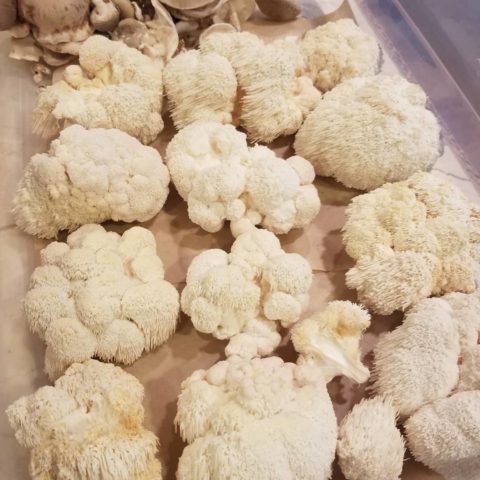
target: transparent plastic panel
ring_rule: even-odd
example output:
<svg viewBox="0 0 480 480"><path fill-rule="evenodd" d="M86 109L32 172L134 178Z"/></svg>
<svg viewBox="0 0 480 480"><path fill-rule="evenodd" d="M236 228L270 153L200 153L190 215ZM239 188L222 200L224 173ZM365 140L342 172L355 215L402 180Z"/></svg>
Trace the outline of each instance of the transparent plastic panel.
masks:
<svg viewBox="0 0 480 480"><path fill-rule="evenodd" d="M355 0L362 12L367 18L379 40L402 73L412 81L419 83L426 91L433 107L442 122L443 131L447 141L463 164L478 190L480 186L480 36L477 31L480 20L480 2L476 0L463 0L459 2L443 0Z"/></svg>

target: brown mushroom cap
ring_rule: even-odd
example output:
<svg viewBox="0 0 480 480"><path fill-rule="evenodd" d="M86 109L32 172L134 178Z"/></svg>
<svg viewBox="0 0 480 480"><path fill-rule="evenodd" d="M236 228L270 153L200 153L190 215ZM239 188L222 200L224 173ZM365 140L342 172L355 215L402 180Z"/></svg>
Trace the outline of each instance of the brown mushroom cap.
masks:
<svg viewBox="0 0 480 480"><path fill-rule="evenodd" d="M34 26L38 33L36 37L50 34L61 31L70 30L74 30L84 24L88 17L90 5L89 0L18 0L19 15L29 23Z"/></svg>
<svg viewBox="0 0 480 480"><path fill-rule="evenodd" d="M143 40L144 35L148 32L148 28L144 23L134 19L130 18L122 19L113 33L112 38L115 40L122 40L127 46L138 49L141 45Z"/></svg>
<svg viewBox="0 0 480 480"><path fill-rule="evenodd" d="M301 12L300 0L256 0L257 5L263 14L269 18L276 21L284 21L295 20Z"/></svg>
<svg viewBox="0 0 480 480"><path fill-rule="evenodd" d="M89 8L90 7L89 0L18 0L18 5L20 17L28 22L31 26L31 31L33 36L37 43L52 50L74 54L74 48L70 45L66 47L52 48L51 45L68 44L79 44L87 39L93 32L88 20ZM68 52L64 49L67 48Z"/></svg>

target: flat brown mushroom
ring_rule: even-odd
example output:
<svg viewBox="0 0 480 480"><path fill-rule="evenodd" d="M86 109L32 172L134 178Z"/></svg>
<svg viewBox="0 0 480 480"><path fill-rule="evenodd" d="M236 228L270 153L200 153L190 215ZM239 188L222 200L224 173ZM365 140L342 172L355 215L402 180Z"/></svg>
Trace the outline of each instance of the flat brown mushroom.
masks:
<svg viewBox="0 0 480 480"><path fill-rule="evenodd" d="M284 21L295 20L301 12L300 0L255 0L259 8L264 15L273 20L282 22Z"/></svg>

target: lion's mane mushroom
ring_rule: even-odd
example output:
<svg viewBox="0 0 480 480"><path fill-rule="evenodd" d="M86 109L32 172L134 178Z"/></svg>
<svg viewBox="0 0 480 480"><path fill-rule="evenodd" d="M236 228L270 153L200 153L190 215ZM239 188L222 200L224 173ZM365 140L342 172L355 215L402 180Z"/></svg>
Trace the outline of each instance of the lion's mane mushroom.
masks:
<svg viewBox="0 0 480 480"><path fill-rule="evenodd" d="M480 471L480 390L460 392L446 398L440 399L419 409L405 424L405 429L409 448L416 460L423 463L449 480L478 480Z"/></svg>
<svg viewBox="0 0 480 480"><path fill-rule="evenodd" d="M480 356L480 346L477 342L480 334L480 293L478 290L472 294L451 293L439 298L424 299L407 312L403 324L382 337L375 347L375 357L373 375L374 379L373 390L380 395L389 397L394 407L402 417L408 417L423 406L448 396L455 391L480 390L480 371L478 367Z"/></svg>
<svg viewBox="0 0 480 480"><path fill-rule="evenodd" d="M169 174L157 150L142 144L134 138L121 131L113 129L85 129L79 125L73 125L64 129L58 138L52 142L48 153L34 155L26 167L13 202L13 213L18 226L29 233L44 238L53 238L62 230L72 230L85 223L100 223L110 219L127 222L150 220L161 210L168 195Z"/></svg>
<svg viewBox="0 0 480 480"><path fill-rule="evenodd" d="M426 108L427 97L422 88L397 75L378 75L370 77L360 77L345 81L326 94L313 111L309 114L297 133L294 145L295 151L313 164L317 175L333 177L348 187L363 190L371 190L389 182L405 180L416 172L428 170L442 153L442 146L439 124L434 114Z"/></svg>
<svg viewBox="0 0 480 480"><path fill-rule="evenodd" d="M169 62L164 71L164 83L172 118L176 128L180 129L196 121L215 121L226 124L231 123L237 92L237 83L235 73L231 65L226 58L214 53L208 53L204 54L196 50L190 50L179 54Z"/></svg>
<svg viewBox="0 0 480 480"><path fill-rule="evenodd" d="M268 480L326 480L331 478L331 465L334 459L337 434L337 424L332 403L326 389L326 383L342 372L349 377L353 370L342 368L337 359L358 357L358 353L351 355L358 347L358 337L365 324L368 314L349 302L335 302L334 307L327 306L330 323L327 328L302 328L300 343L294 341L294 348L301 347L298 363L284 363L280 357L256 358L244 358L234 355L213 365L209 370L198 370L182 383L175 422L183 439L189 443L180 457L177 480L203 480L208 479L225 480L233 478L245 480L257 479ZM245 253L245 259L259 259L257 252L249 248ZM316 350L316 356L305 363L304 354ZM331 326L335 330L336 344L332 340ZM339 314L332 317L333 310ZM335 356L330 355L333 347Z"/></svg>
<svg viewBox="0 0 480 480"><path fill-rule="evenodd" d="M30 450L29 468L31 476L36 479L143 480L157 480L161 478L161 465L156 457L158 441L155 435L144 427L144 410L142 404L145 389L134 376L111 364L105 364L92 359L86 362L73 364L63 376L56 381L54 386L43 386L31 395L22 397L7 408L6 415L19 444Z"/></svg>
<svg viewBox="0 0 480 480"><path fill-rule="evenodd" d="M33 272L24 303L26 317L31 330L39 335L46 344L45 369L50 378L56 378L71 364L84 361L94 357L104 361L131 364L143 354L160 346L174 333L179 310L179 294L173 285L164 280L164 266L156 251L155 238L149 230L139 227L132 227L121 236L114 232L107 232L101 225L91 224L83 226L67 237L67 242L53 242L41 251L42 265Z"/></svg>
<svg viewBox="0 0 480 480"><path fill-rule="evenodd" d="M452 310L443 299L431 298L419 302L405 317L403 324L382 337L375 348L375 360L373 374L374 381L373 388L377 394L388 397L399 414L403 417L407 417L424 405L447 396L457 384L459 377L458 361L460 353L459 337L457 323Z"/></svg>
<svg viewBox="0 0 480 480"><path fill-rule="evenodd" d="M331 465L334 459L337 428L335 413L322 376L308 367L287 363L278 357L248 360L230 356L226 361L218 362L208 370L197 370L182 383L177 408L175 423L183 439L188 442L179 461L177 480L233 479L242 480L290 480L294 479L311 480L328 480L331 476Z"/></svg>
<svg viewBox="0 0 480 480"><path fill-rule="evenodd" d="M218 232L227 220L231 222L230 227L235 236L257 225L261 225L274 233L286 233L293 228L302 228L311 223L320 209L320 199L313 183L314 175L313 168L304 158L294 156L284 160L277 157L273 151L264 146L248 147L245 134L237 130L231 125L224 125L214 122L194 122L177 133L168 145L166 157L172 180L183 199L187 201L189 218L208 232Z"/></svg>
<svg viewBox="0 0 480 480"><path fill-rule="evenodd" d="M76 123L88 128L117 128L137 138L144 143L151 143L163 128L161 113L163 87L162 82L163 64L118 41L112 41L100 35L94 35L84 42L79 51L79 65L69 65L63 75L63 80L48 87L40 93L36 107L33 113L33 131L47 138L55 136L64 127Z"/></svg>
<svg viewBox="0 0 480 480"><path fill-rule="evenodd" d="M327 382L340 373L360 383L365 382L369 376L369 370L361 363L359 343L361 336L370 324L370 314L360 306L348 301L334 301L329 303L323 311L317 312L310 317L302 320L295 325L292 330L292 341L296 351L300 354L298 363L314 364L322 368Z"/></svg>
<svg viewBox="0 0 480 480"><path fill-rule="evenodd" d="M258 37L248 32L236 32L234 33L212 33L201 39L200 50L204 53L216 53L228 59L235 70L239 87L240 124L245 128L250 139L269 143L279 136L295 133L300 127L305 118L320 102L321 94L313 85L311 80L302 73L302 65L303 61L296 43L285 40L277 41L267 45Z"/></svg>
<svg viewBox="0 0 480 480"><path fill-rule="evenodd" d="M322 91L327 91L342 82L353 77L374 75L379 72L381 60L381 50L374 37L364 32L350 19L342 19L335 22L330 22L311 30L307 31L301 42L301 49L306 66L305 72L313 81L316 87Z"/></svg>
<svg viewBox="0 0 480 480"><path fill-rule="evenodd" d="M409 448L414 457L449 480L478 480L480 468L480 346L478 342L480 331L480 289L471 294L451 293L439 298L430 298L421 301L407 312L403 324L379 339L374 351L373 390L379 396L360 402L345 418L340 426L337 452L341 469L347 480L389 480L398 479L402 470L404 442L396 424L398 415L403 422Z"/></svg>
<svg viewBox="0 0 480 480"><path fill-rule="evenodd" d="M450 183L429 173L414 174L406 181L386 184L372 192L355 197L347 208L347 220L344 227L343 239L347 253L358 263L346 273L347 287L357 289L360 301L379 314L387 315L396 310L404 310L425 298L455 291L469 293L474 291L480 253L480 211L478 207L470 203L460 190Z"/></svg>
<svg viewBox="0 0 480 480"><path fill-rule="evenodd" d="M275 235L265 230L255 229L239 236L232 245L230 253L217 249L211 249L203 252L194 259L190 265L187 274L186 285L181 297L181 309L189 316L195 328L204 333L208 333L219 339L228 339L230 342L226 349L226 355L237 355L248 358L270 354L282 339L276 330L281 325L287 327L296 322L308 304L308 293L312 280L312 272L308 261L298 254L286 253Z"/></svg>
<svg viewBox="0 0 480 480"><path fill-rule="evenodd" d="M402 471L405 448L405 442L400 431L396 426L396 411L389 400L378 397L364 399L349 412L340 425L337 446L337 454L340 468L347 480L398 480Z"/></svg>

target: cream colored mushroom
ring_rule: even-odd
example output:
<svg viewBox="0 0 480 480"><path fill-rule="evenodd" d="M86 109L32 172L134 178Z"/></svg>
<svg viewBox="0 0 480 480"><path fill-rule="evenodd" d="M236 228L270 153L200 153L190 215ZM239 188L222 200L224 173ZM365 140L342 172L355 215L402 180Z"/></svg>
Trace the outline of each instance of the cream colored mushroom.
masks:
<svg viewBox="0 0 480 480"><path fill-rule="evenodd" d="M90 14L90 22L92 26L96 31L107 32L113 31L118 24L120 19L120 12L111 0L90 0L93 8Z"/></svg>
<svg viewBox="0 0 480 480"><path fill-rule="evenodd" d="M301 11L300 0L256 0L257 5L263 14L269 18L276 21L286 21L293 20L298 17Z"/></svg>

